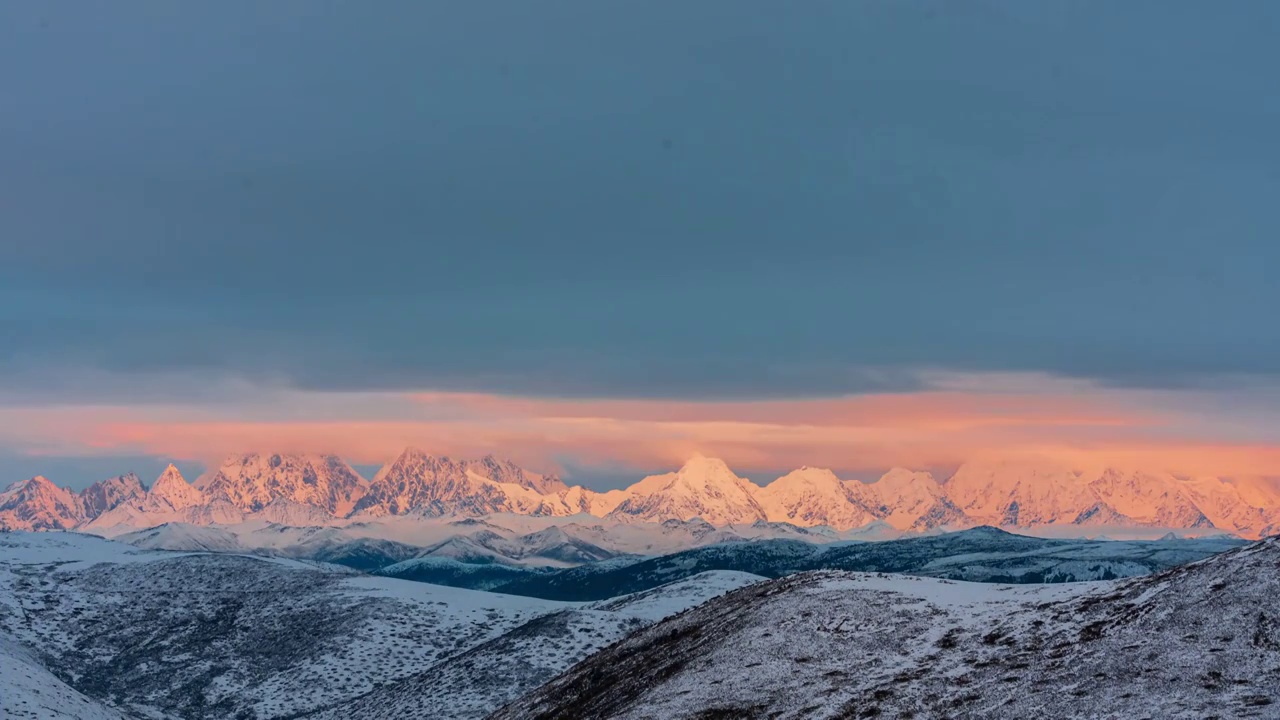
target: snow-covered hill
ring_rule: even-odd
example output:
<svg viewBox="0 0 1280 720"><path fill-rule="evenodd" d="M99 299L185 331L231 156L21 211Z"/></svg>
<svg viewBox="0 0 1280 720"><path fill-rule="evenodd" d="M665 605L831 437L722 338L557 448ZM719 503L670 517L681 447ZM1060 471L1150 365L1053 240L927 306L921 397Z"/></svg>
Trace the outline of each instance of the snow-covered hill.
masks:
<svg viewBox="0 0 1280 720"><path fill-rule="evenodd" d="M47 720L51 718L61 718L81 720L124 720L124 716L113 709L77 691L66 684L41 664L36 652L21 645L0 631L0 716L8 720Z"/></svg>
<svg viewBox="0 0 1280 720"><path fill-rule="evenodd" d="M926 578L829 571L802 574L743 588L637 633L594 656L492 716L497 720L537 717L608 718L703 717L835 718L862 717L1026 718L1031 717L1273 717L1280 698L1274 676L1280 665L1280 616L1272 609L1280 586L1280 540L1272 539L1156 575L1123 581L1046 586L981 585Z"/></svg>
<svg viewBox="0 0 1280 720"><path fill-rule="evenodd" d="M0 535L0 705L5 717L54 718L285 718L321 711L323 717L396 717L396 708L415 707L416 717L480 717L631 631L761 578L736 573L709 573L639 595L590 606L436 586L357 574L333 566L231 554L154 552L81 534L18 532Z"/></svg>
<svg viewBox="0 0 1280 720"><path fill-rule="evenodd" d="M0 673L0 695L7 711L12 698L31 698L30 687L40 688L42 698L60 695L61 712L36 712L35 717L90 717L87 705L49 680L49 673L78 693L130 716L198 718L281 717L347 701L377 687L427 669L541 615L562 610L566 604L358 575L329 566L228 554L178 554L147 551L85 535L58 533L0 533L0 656L7 667L21 663L20 671Z"/></svg>
<svg viewBox="0 0 1280 720"><path fill-rule="evenodd" d="M731 572L708 572L637 594L545 614L418 674L380 688L349 703L338 705L314 716L318 720L344 720L348 718L374 718L396 720L451 718L482 718L503 704L533 689L593 653L635 631L725 593L764 580L758 576Z"/></svg>
<svg viewBox="0 0 1280 720"><path fill-rule="evenodd" d="M1002 681L1034 694L1047 676L1057 683L1059 652L1135 683L1120 661L1068 645L1117 636L1105 649L1150 674L1134 644L1149 634L1152 647L1164 648L1174 627L1181 627L1183 654L1192 646L1217 659L1203 667L1177 660L1177 673L1222 680L1212 693L1242 717L1266 690L1227 682L1280 666L1257 661L1276 627L1267 609L1280 581L1275 541L1135 581L1017 586L955 582L952 577L1046 580L1049 572L1077 572L1079 577L1148 572L1227 550L1240 541L1219 539L1106 542L1024 537L989 528L876 543L815 543L793 540L739 541L658 558L616 557L573 568L538 568L508 559L477 566L430 554L400 563L492 575L501 584L560 575L559 586L593 590L600 601L540 599L362 575L322 560L345 552L406 553L421 548L348 535L350 528L297 528L261 523L237 529L174 524L119 536L133 545L65 532L0 533L0 707L14 717L280 718L285 717L478 718L566 670L573 690L537 691L513 718L578 698L585 716L681 717L709 710L698 703L722 696L729 717L763 708L819 717L876 707L889 716L939 714L941 692L1000 686L950 714L983 717L1011 702ZM520 534L484 519L438 523L451 530L466 529L474 547L537 554L579 539L556 525ZM766 583L762 594L735 590L762 577L817 567L917 573L931 578L821 570ZM614 668L625 669L623 682L656 671L639 695L612 685ZM656 636L638 629L693 607ZM687 689L719 679L728 687L720 696ZM1072 671L1062 687L1075 690L1090 676ZM1202 713L1206 705L1183 693L1186 708ZM638 666L617 648L632 648L643 657ZM932 672L958 682L939 686L926 676ZM1103 684L1096 695L1109 701L1119 693ZM1229 662L1256 663L1245 676ZM274 557L246 556L250 544Z"/></svg>
<svg viewBox="0 0 1280 720"><path fill-rule="evenodd" d="M594 600L619 594L640 591L708 571L736 571L774 578L793 573L823 569L888 572L971 581L1017 583L1071 582L1146 575L1238 547L1243 541L1227 538L1169 539L1153 541L1102 541L1036 538L1011 534L994 528L984 527L952 533L913 537L881 542L815 544L796 540L772 540L724 543L655 557L633 557L563 569L508 573L508 581L485 586L499 592L563 600ZM436 582L426 573L397 576ZM469 578L459 577L454 581L461 583Z"/></svg>

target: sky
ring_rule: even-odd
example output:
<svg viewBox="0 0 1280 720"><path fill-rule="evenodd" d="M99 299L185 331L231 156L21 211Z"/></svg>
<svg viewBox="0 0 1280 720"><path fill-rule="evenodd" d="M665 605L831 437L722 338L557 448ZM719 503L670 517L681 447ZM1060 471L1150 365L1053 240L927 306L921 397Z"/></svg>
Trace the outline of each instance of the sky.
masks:
<svg viewBox="0 0 1280 720"><path fill-rule="evenodd" d="M40 473L74 488L130 469L151 476L171 460L192 474L229 453L253 450L334 452L365 468L389 460L406 444L454 456L493 452L601 489L669 468L694 451L722 456L744 474L764 478L805 463L870 476L892 466L947 468L981 455L1050 454L1078 462L1140 462L1183 474L1280 475L1280 285L1270 275L1280 264L1280 44L1280 4L1243 0L1207 9L1203 2L806 2L801 7L749 0L682 3L238 1L197 4L141 1L124 4L0 3L0 484Z"/></svg>

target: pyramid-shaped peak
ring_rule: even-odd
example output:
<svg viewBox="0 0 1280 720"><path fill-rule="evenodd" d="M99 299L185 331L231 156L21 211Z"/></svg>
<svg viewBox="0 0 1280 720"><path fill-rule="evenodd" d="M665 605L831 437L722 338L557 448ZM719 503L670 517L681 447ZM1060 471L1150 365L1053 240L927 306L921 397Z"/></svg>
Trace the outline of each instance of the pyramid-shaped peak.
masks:
<svg viewBox="0 0 1280 720"><path fill-rule="evenodd" d="M718 458L709 457L699 454L695 454L686 461L679 471L682 475L695 474L702 475L727 473L733 475L732 471L724 461Z"/></svg>
<svg viewBox="0 0 1280 720"><path fill-rule="evenodd" d="M523 471L520 467L513 462L504 458L500 458L492 453L487 453L479 459L468 463L470 465L500 472L509 471Z"/></svg>
<svg viewBox="0 0 1280 720"><path fill-rule="evenodd" d="M167 484L175 481L185 483L186 481L182 474L174 464L169 463L156 480L152 487L156 487L163 483Z"/></svg>
<svg viewBox="0 0 1280 720"><path fill-rule="evenodd" d="M432 456L416 446L408 446L397 456L389 462L383 465L378 474L382 475L392 470L396 470L401 471L405 469L429 463L433 459Z"/></svg>
<svg viewBox="0 0 1280 720"><path fill-rule="evenodd" d="M170 464L161 474L147 492L147 505L149 510L179 510L204 503L204 497L202 492L188 483L175 466Z"/></svg>
<svg viewBox="0 0 1280 720"><path fill-rule="evenodd" d="M449 458L445 456L435 456L427 452L416 446L409 446L404 449L400 455L394 462L403 464L416 463L439 462L449 462Z"/></svg>

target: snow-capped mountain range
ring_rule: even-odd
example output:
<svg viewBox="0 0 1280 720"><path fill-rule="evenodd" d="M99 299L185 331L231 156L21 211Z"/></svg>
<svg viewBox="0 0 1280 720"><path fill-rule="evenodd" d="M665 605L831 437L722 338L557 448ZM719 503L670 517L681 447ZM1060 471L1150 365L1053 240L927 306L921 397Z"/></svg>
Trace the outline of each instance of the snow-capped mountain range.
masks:
<svg viewBox="0 0 1280 720"><path fill-rule="evenodd" d="M75 494L39 476L14 483L0 494L0 530L84 529L91 532L120 528L139 529L175 522L197 525L232 525L252 518L297 528L368 521L391 516L478 517L500 513L543 517L594 516L621 523L652 523L699 518L719 528L766 522L844 531L875 525L909 533L987 525L1017 528L1054 527L1152 527L1231 532L1251 539L1280 532L1280 489L1264 479L1180 478L1164 472L1113 467L1086 472L1047 462L1013 461L965 464L942 482L929 473L895 467L874 482L841 479L827 469L803 467L762 486L735 474L723 461L697 455L677 471L647 477L625 489L598 492L526 470L492 455L478 460L454 460L409 448L367 481L338 456L249 454L230 458L189 484L171 464L147 490L133 473L111 478Z"/></svg>

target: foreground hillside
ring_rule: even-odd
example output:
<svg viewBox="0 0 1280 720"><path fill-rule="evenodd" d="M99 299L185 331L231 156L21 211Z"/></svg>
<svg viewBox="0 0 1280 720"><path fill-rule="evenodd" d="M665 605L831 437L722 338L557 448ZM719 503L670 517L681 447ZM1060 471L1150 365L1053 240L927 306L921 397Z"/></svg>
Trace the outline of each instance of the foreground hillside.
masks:
<svg viewBox="0 0 1280 720"><path fill-rule="evenodd" d="M729 591L764 579L757 576L731 572L708 572L641 593L566 609L539 617L419 673L311 716L317 720L347 720L351 718L378 718L382 720L407 720L419 718L478 718L546 682L566 668L586 658L603 647L661 619Z"/></svg>
<svg viewBox="0 0 1280 720"><path fill-rule="evenodd" d="M419 692L417 701L441 708L447 718L482 715L628 632L759 578L731 574L703 575L655 592L653 599L599 608L366 576L338 566L229 554L155 552L72 533L3 533L0 542L0 716L40 718L283 718L335 707L430 671L452 679ZM523 653L498 653L502 658L521 661L522 673L500 682L474 672L470 659L528 636L542 617L571 617L588 612L565 632L546 631Z"/></svg>
<svg viewBox="0 0 1280 720"><path fill-rule="evenodd" d="M1055 718L1150 717L1157 718L1275 717L1280 700L1280 616L1274 601L1280 591L1280 541L1272 539L1153 576L1116 582L1047 586L980 585L933 579L826 571L793 576L745 588L633 635L495 714L495 719L556 718L839 718L870 717Z"/></svg>

